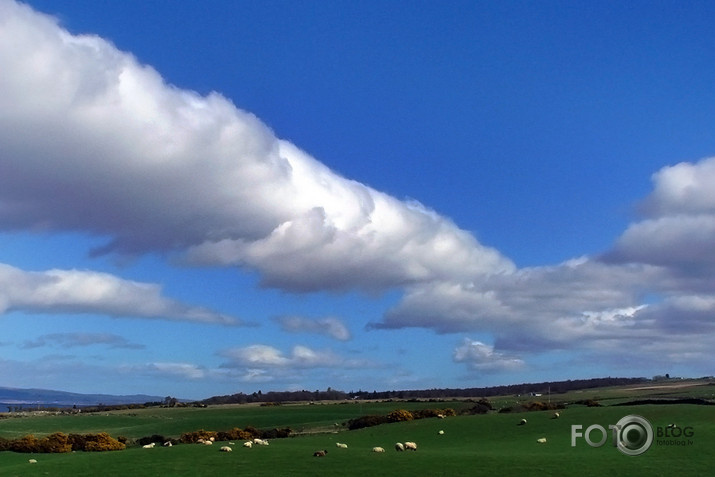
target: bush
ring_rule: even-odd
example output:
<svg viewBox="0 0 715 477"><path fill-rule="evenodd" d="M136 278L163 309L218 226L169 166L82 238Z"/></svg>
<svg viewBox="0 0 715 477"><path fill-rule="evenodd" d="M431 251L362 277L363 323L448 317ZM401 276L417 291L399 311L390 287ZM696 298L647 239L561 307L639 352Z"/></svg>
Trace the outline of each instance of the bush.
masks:
<svg viewBox="0 0 715 477"><path fill-rule="evenodd" d="M414 419L413 414L409 411L402 409L392 411L388 414L387 418L389 422L399 422L410 421Z"/></svg>
<svg viewBox="0 0 715 477"><path fill-rule="evenodd" d="M213 437L215 439L218 437L216 432L212 431L208 431L201 429L201 430L185 433L180 436L180 442L185 443L196 443L200 440L209 440Z"/></svg>
<svg viewBox="0 0 715 477"><path fill-rule="evenodd" d="M171 439L164 436L155 434L156 435L142 437L135 442L141 446L147 445L153 443L157 443L161 445L168 441L171 441ZM119 442L122 442L122 437L118 438ZM124 444L126 444L126 437L125 440Z"/></svg>
<svg viewBox="0 0 715 477"><path fill-rule="evenodd" d="M10 450L14 452L25 453L35 453L40 452L39 440L33 435L31 434L18 439L13 440L10 444Z"/></svg>
<svg viewBox="0 0 715 477"><path fill-rule="evenodd" d="M5 438L0 437L0 452L10 450L11 441Z"/></svg>
<svg viewBox="0 0 715 477"><path fill-rule="evenodd" d="M217 435L216 439L220 441L239 440L250 440L254 437L252 433L242 429L238 428L234 428L228 431L220 431L216 433Z"/></svg>
<svg viewBox="0 0 715 477"><path fill-rule="evenodd" d="M82 436L84 437L85 445L83 450L88 451L108 451L123 450L127 447L124 444L113 438L106 432L102 432L95 435L89 434Z"/></svg>
<svg viewBox="0 0 715 477"><path fill-rule="evenodd" d="M389 422L387 416L373 415L368 415L352 419L348 421L348 429L353 430L363 428L370 427L382 424Z"/></svg>
<svg viewBox="0 0 715 477"><path fill-rule="evenodd" d="M68 453L72 451L72 446L69 439L69 436L60 432L56 432L40 440L39 444L40 452L47 453Z"/></svg>

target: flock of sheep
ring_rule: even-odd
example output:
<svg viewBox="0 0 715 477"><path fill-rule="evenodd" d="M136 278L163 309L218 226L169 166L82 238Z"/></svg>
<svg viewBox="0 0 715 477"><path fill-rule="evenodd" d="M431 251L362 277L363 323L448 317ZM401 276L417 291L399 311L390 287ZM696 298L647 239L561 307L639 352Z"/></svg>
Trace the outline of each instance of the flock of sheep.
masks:
<svg viewBox="0 0 715 477"><path fill-rule="evenodd" d="M408 441L403 444L399 442L395 444L395 450L399 452L408 450L417 451L417 443ZM320 450L313 453L313 457L324 457L329 452L326 450ZM385 448L377 446L372 448L372 452L377 453L385 453ZM337 442L336 445L337 448L347 449L348 445L344 443Z"/></svg>
<svg viewBox="0 0 715 477"><path fill-rule="evenodd" d="M394 445L395 451L399 452L408 451L417 451L417 443L410 441L402 443L398 442ZM255 445L268 446L269 442L265 439L256 438L245 442L241 445L246 448L250 448ZM214 437L207 439L199 439L196 444L209 445L213 445L215 441ZM325 449L313 452L313 457L325 457L329 452ZM233 442L229 442L229 445L220 447L219 452L232 452L232 448ZM372 452L377 453L385 453L385 448L378 446L372 448ZM342 449L347 449L348 445L337 441L336 447ZM148 449L154 448L157 444L152 442L141 447ZM545 444L548 440L544 437L536 439L538 443ZM518 425L522 426L527 424L527 420L523 418L519 421ZM558 419L560 416L559 412L554 412L551 419ZM171 447L172 443L168 441L163 444L164 447ZM38 462L34 459L30 459L29 463L33 464ZM439 430L438 435L444 435L444 430ZM678 427L674 424L671 424L667 427Z"/></svg>
<svg viewBox="0 0 715 477"><path fill-rule="evenodd" d="M537 443L544 444L548 441L547 440L546 437L541 437L537 439ZM552 416L552 419L557 419L561 416L559 412L554 412ZM526 425L528 421L524 418L522 418L519 423L518 425Z"/></svg>

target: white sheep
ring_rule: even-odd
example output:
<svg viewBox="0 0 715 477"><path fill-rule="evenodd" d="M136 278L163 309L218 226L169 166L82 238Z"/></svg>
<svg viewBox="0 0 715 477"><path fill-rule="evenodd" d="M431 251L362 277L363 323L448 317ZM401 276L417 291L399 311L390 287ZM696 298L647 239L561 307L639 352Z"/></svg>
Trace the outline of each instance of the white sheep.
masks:
<svg viewBox="0 0 715 477"><path fill-rule="evenodd" d="M545 444L547 441L548 440L544 437L537 439L537 442L543 444Z"/></svg>
<svg viewBox="0 0 715 477"><path fill-rule="evenodd" d="M395 444L395 450L399 452L401 452L405 450L404 444L403 444L399 442Z"/></svg>
<svg viewBox="0 0 715 477"><path fill-rule="evenodd" d="M444 435L444 430L439 430L438 433L440 435Z"/></svg>
<svg viewBox="0 0 715 477"><path fill-rule="evenodd" d="M165 447L172 447L173 445L171 441L167 441L162 445Z"/></svg>
<svg viewBox="0 0 715 477"><path fill-rule="evenodd" d="M144 445L143 446L144 449L150 449L155 447L155 443L153 441L152 443Z"/></svg>
<svg viewBox="0 0 715 477"><path fill-rule="evenodd" d="M263 439L257 438L256 437L253 441L254 444L258 445L262 445L266 446L269 445L268 441Z"/></svg>
<svg viewBox="0 0 715 477"><path fill-rule="evenodd" d="M437 417L441 419L444 419L445 417L445 415L441 414L437 414Z"/></svg>
<svg viewBox="0 0 715 477"><path fill-rule="evenodd" d="M212 442L215 442L215 437L210 437L210 439L208 439Z"/></svg>
<svg viewBox="0 0 715 477"><path fill-rule="evenodd" d="M405 450L409 450L416 451L417 449L417 444L413 442L409 442L409 441L404 443Z"/></svg>
<svg viewBox="0 0 715 477"><path fill-rule="evenodd" d="M205 442L206 441L202 438L200 438L196 441L198 445L199 444L204 444Z"/></svg>
<svg viewBox="0 0 715 477"><path fill-rule="evenodd" d="M336 445L336 447L346 449L348 448L348 445L344 443L341 443L337 442Z"/></svg>
<svg viewBox="0 0 715 477"><path fill-rule="evenodd" d="M250 448L252 448L253 443L251 441L247 441L243 443L243 447Z"/></svg>
<svg viewBox="0 0 715 477"><path fill-rule="evenodd" d="M214 442L210 440L206 440L202 443L205 445L213 445Z"/></svg>
<svg viewBox="0 0 715 477"><path fill-rule="evenodd" d="M520 421L519 425L525 425L527 424L527 420L524 418L523 417Z"/></svg>
<svg viewBox="0 0 715 477"><path fill-rule="evenodd" d="M558 412L554 412L553 415L553 419L558 419L560 417L560 413Z"/></svg>
<svg viewBox="0 0 715 477"><path fill-rule="evenodd" d="M30 459L29 458L28 463L32 464L36 464L37 462L37 460L35 459Z"/></svg>
<svg viewBox="0 0 715 477"><path fill-rule="evenodd" d="M386 450L382 447L373 447L372 450L372 452L379 453L384 453L385 451Z"/></svg>
<svg viewBox="0 0 715 477"><path fill-rule="evenodd" d="M232 448L228 446L223 446L220 448L220 452L232 452Z"/></svg>

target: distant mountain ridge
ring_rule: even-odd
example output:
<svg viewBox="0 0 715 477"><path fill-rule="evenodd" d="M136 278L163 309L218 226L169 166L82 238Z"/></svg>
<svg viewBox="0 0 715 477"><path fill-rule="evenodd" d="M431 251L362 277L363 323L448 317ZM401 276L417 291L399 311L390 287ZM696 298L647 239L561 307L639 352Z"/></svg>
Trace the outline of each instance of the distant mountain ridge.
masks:
<svg viewBox="0 0 715 477"><path fill-rule="evenodd" d="M2 406L19 406L28 407L32 406L55 407L87 406L106 405L141 404L148 402L162 401L164 397L146 395L142 394L129 395L85 394L43 389L25 389L4 387L0 387L0 412L2 412Z"/></svg>

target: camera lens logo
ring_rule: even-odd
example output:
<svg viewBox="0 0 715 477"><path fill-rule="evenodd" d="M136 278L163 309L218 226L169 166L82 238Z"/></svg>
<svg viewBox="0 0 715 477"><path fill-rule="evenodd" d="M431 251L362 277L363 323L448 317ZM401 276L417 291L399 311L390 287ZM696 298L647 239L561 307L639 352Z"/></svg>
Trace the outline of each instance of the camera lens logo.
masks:
<svg viewBox="0 0 715 477"><path fill-rule="evenodd" d="M615 426L615 439L618 450L627 455L634 456L642 454L648 450L652 444L653 440L653 430L651 424L643 417L635 415L628 415L619 420Z"/></svg>

